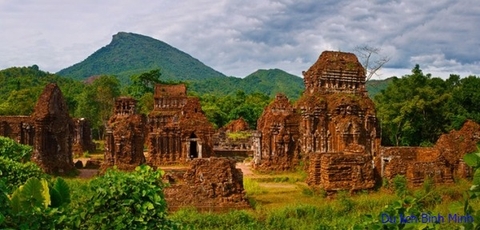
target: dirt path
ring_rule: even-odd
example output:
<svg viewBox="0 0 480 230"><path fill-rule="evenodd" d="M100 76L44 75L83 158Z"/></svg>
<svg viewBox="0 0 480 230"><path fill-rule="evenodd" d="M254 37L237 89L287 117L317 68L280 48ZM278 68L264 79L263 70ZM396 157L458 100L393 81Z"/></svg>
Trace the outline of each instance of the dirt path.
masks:
<svg viewBox="0 0 480 230"><path fill-rule="evenodd" d="M88 179L92 178L96 176L99 170L97 169L79 169L80 174L79 174L78 178L84 179Z"/></svg>
<svg viewBox="0 0 480 230"><path fill-rule="evenodd" d="M248 176L253 175L253 173L251 169L251 163L247 163L241 162L243 163L238 163L236 164L236 168L241 169L243 173L243 176Z"/></svg>

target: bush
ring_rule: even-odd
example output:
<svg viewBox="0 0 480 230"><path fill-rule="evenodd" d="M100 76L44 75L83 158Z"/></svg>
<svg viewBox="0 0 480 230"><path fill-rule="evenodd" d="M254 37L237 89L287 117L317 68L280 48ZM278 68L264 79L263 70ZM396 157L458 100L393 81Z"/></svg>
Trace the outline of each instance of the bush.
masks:
<svg viewBox="0 0 480 230"><path fill-rule="evenodd" d="M33 177L28 179L25 183L14 191L7 200L2 202L0 196L0 203L4 207L0 216L0 229L63 229L65 225L61 222L65 219L66 215L63 211L66 204L70 203L69 192L69 188L65 181L61 178L57 178L53 183L49 183L46 179L40 179Z"/></svg>
<svg viewBox="0 0 480 230"><path fill-rule="evenodd" d="M0 157L3 157L18 162L25 162L30 161L30 159L32 151L32 147L25 145L20 144L9 138L4 137L0 136Z"/></svg>
<svg viewBox="0 0 480 230"><path fill-rule="evenodd" d="M163 192L163 185L160 179L162 175L162 171L155 171L148 166L138 166L134 172L127 173L116 170L108 170L106 174L91 181L87 194L94 194L83 205L72 211L76 212L73 216L72 222L74 226L71 228L90 229L158 229L175 228L175 224L167 219L167 206Z"/></svg>
<svg viewBox="0 0 480 230"><path fill-rule="evenodd" d="M407 195L408 191L407 184L407 180L405 176L403 175L396 175L393 179L393 180L392 184L395 192L398 197L404 197Z"/></svg>
<svg viewBox="0 0 480 230"><path fill-rule="evenodd" d="M43 178L47 178L49 175L44 174L42 170L37 165L32 162L22 163L11 160L0 156L0 174L2 179L5 183L7 192L11 192L12 191L19 186L23 184L31 177Z"/></svg>

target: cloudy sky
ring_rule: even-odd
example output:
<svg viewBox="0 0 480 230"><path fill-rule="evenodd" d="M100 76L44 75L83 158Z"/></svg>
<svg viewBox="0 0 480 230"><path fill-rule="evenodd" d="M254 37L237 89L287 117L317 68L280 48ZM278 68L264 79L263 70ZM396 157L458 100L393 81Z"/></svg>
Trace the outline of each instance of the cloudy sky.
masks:
<svg viewBox="0 0 480 230"><path fill-rule="evenodd" d="M245 76L259 69L279 68L298 76L315 62L322 50L353 51L355 47L365 45L381 48L381 54L391 58L383 70L381 78L409 74L416 63L427 73L446 78L451 72L465 77L470 74L480 75L480 5L477 0L442 0L428 1L406 0L279 0L273 1L207 0L183 0L179 1L163 0L88 0L76 1L54 0L0 0L0 69L16 66L29 66L36 64L44 71L55 72L81 61L100 48L109 44L113 35L121 31L146 35L165 42L189 54L215 69L229 76Z"/></svg>

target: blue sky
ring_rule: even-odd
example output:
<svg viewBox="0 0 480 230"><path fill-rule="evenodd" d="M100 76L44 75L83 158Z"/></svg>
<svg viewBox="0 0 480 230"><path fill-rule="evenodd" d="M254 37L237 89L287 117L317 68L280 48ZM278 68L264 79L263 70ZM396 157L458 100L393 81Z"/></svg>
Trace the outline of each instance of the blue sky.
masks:
<svg viewBox="0 0 480 230"><path fill-rule="evenodd" d="M127 1L121 0L89 0L75 1L53 0L0 0L0 69L16 66L29 66L36 64L44 71L55 72L79 62L110 42L113 35L121 31L142 34L165 42L191 55L211 67L227 75L243 77L259 69L279 68L298 76L315 62L322 51L329 50L352 52L356 46L367 45L380 48L382 54L391 58L378 78L406 75L417 63L427 73L444 78L453 73L465 76L472 74L480 76L480 5L477 0L398 1L394 0L308 0L250 1L228 0L188 0L176 1L158 0L154 1L146 0Z"/></svg>

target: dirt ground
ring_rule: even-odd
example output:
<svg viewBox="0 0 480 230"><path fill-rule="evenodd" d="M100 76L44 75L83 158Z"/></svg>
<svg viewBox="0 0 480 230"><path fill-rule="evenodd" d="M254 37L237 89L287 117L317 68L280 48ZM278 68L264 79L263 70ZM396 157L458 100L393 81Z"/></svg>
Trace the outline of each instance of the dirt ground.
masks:
<svg viewBox="0 0 480 230"><path fill-rule="evenodd" d="M92 178L96 176L99 170L97 169L79 169L80 175L79 173L78 178L84 179L88 179Z"/></svg>
<svg viewBox="0 0 480 230"><path fill-rule="evenodd" d="M251 169L251 163L240 162L242 163L236 163L236 168L241 169L243 173L243 176L248 176L253 175L253 173Z"/></svg>

